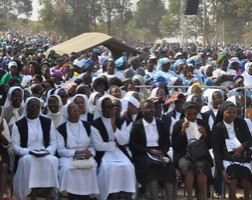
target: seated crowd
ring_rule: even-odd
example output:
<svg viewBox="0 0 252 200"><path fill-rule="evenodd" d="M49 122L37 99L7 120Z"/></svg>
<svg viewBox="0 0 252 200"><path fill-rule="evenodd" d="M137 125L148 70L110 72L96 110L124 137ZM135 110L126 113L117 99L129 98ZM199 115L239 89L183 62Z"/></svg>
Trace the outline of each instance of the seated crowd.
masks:
<svg viewBox="0 0 252 200"><path fill-rule="evenodd" d="M13 190L15 199L22 200L29 196L33 200L38 198L41 187L47 192L43 194L49 200L54 196L66 194L70 200L81 199L128 199L137 199L140 187L151 200L159 199L159 186L164 189L167 200L174 200L176 196L176 176L180 173L184 181L188 200L193 200L195 187L198 200L206 200L209 191L207 186L214 185L216 194L220 196L222 182L228 185L230 200L237 200L236 190L238 183L242 185L245 200L249 200L252 181L251 153L252 141L252 124L250 119L246 117L245 108L251 107L252 63L252 52L246 51L243 55L227 52L218 52L206 56L193 52L166 52L162 54L152 49L149 59L145 60L138 55L128 53L114 60L109 50L103 47L100 53L83 52L60 56L52 51L47 58L44 54L27 57L25 63L17 57L2 57L7 68L0 80L1 103L2 107L0 129L0 200L5 195L8 172L13 174ZM196 154L190 151L192 145L197 143L206 151L204 155L200 148Z"/></svg>

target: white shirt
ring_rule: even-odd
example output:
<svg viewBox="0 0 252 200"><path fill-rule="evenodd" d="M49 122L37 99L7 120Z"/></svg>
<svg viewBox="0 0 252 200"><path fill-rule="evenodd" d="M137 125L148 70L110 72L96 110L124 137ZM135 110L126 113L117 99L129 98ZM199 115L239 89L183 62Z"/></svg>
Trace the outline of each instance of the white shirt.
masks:
<svg viewBox="0 0 252 200"><path fill-rule="evenodd" d="M148 123L146 120L142 119L142 120L145 132L147 145L149 147L155 147L159 146L158 142L159 138L159 136L156 124L156 120L154 117L151 123Z"/></svg>
<svg viewBox="0 0 252 200"><path fill-rule="evenodd" d="M229 139L232 139L236 137L235 131L234 128L234 123L233 122L229 124L227 124L224 120L223 122L226 128L228 133Z"/></svg>

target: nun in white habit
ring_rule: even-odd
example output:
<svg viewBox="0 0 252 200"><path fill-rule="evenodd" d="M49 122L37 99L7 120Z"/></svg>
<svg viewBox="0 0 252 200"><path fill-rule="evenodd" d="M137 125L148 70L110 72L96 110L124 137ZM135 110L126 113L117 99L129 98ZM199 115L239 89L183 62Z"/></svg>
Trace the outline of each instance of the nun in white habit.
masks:
<svg viewBox="0 0 252 200"><path fill-rule="evenodd" d="M40 99L36 97L30 97L26 99L24 114L22 118L13 125L12 136L12 143L15 154L20 157L18 161L17 171L16 172L13 179L13 187L15 195L18 200L24 200L31 192L31 199L36 199L36 188L58 188L58 158L54 155L56 151L57 147L57 143L55 129L53 124L51 120L47 118L40 115ZM51 190L48 190L48 194L47 199L51 198Z"/></svg>
<svg viewBox="0 0 252 200"><path fill-rule="evenodd" d="M70 100L72 103L76 103L79 107L80 111L80 120L85 121L87 121L91 123L93 120L93 114L89 113L89 110L88 99L87 95L81 94L76 94L75 96L70 99Z"/></svg>
<svg viewBox="0 0 252 200"><path fill-rule="evenodd" d="M80 121L80 110L78 106L74 103L66 104L68 113L68 120L64 123L58 127L57 132L58 143L59 165L59 174L60 192L65 191L69 193L71 197L75 195L88 196L92 195L97 197L99 193L99 189L97 181L97 164L93 157L95 154L95 150L92 141L90 137L90 125L86 122ZM79 166L73 166L73 158L76 156L82 156L89 160L91 164L90 168L87 168Z"/></svg>
<svg viewBox="0 0 252 200"><path fill-rule="evenodd" d="M122 192L126 192L126 199L131 199L133 194L136 192L136 181L134 167L129 158L126 151L121 147L128 144L128 134L126 130L126 121L120 128L116 126L115 120L116 114L112 106L112 102L110 97L105 96L98 99L95 112L94 121L91 128L91 133L96 151L96 159L99 166L98 171L98 183L100 191L101 200L106 200L110 194L111 199L116 199L117 193Z"/></svg>

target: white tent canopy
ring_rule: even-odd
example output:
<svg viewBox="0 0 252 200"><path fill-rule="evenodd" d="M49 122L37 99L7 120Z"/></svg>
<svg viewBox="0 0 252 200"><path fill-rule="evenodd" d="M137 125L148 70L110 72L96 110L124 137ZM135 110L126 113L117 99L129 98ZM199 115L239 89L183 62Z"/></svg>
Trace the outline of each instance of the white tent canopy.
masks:
<svg viewBox="0 0 252 200"><path fill-rule="evenodd" d="M58 54L62 55L65 54L70 54L73 52L79 52L102 45L110 49L114 57L115 58L116 58L120 57L123 53L124 52L135 52L142 55L142 56L146 56L146 53L140 51L123 43L120 41L108 35L101 33L95 32L92 32L88 33L84 33L64 42L50 48L46 51L46 54L49 54L50 51L53 50Z"/></svg>

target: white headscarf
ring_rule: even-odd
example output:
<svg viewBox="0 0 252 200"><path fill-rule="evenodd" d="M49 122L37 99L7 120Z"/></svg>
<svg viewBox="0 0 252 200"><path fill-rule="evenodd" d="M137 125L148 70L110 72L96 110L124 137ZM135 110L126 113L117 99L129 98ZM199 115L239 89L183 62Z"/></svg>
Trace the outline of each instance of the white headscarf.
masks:
<svg viewBox="0 0 252 200"><path fill-rule="evenodd" d="M96 95L100 93L101 92L93 92L90 96L88 102L89 112L93 114L94 114L95 110L95 106L96 107L94 104L96 96Z"/></svg>
<svg viewBox="0 0 252 200"><path fill-rule="evenodd" d="M33 99L37 99L40 103L41 105L41 99L37 97L31 96L33 97L28 97L25 102L23 115L22 116L21 118L26 117L27 117L27 111L28 103Z"/></svg>
<svg viewBox="0 0 252 200"><path fill-rule="evenodd" d="M10 107L12 105L12 101L11 99L12 93L16 90L21 90L22 92L22 100L21 107L24 107L24 103L23 99L24 93L21 87L18 86L14 86L10 88L7 94L7 96L4 106L4 108Z"/></svg>
<svg viewBox="0 0 252 200"><path fill-rule="evenodd" d="M160 88L157 87L157 88L152 89L150 94L149 99L157 97L157 93Z"/></svg>
<svg viewBox="0 0 252 200"><path fill-rule="evenodd" d="M192 101L192 98L197 94L192 94L188 96L187 95L186 102Z"/></svg>
<svg viewBox="0 0 252 200"><path fill-rule="evenodd" d="M75 99L78 97L82 97L84 99L86 112L87 114L89 111L89 105L87 104L89 104L87 95L83 94L77 94L71 98L70 101L70 102L74 103Z"/></svg>
<svg viewBox="0 0 252 200"><path fill-rule="evenodd" d="M106 95L104 96L103 96L97 100L94 114L94 120L99 118L103 116L102 107L102 103L105 98L109 98L111 101L112 99L110 95Z"/></svg>
<svg viewBox="0 0 252 200"><path fill-rule="evenodd" d="M59 111L57 112L61 112L63 108L63 104L61 99L59 95L53 94L49 95L49 96L46 101L45 106L48 106L48 99L51 97L56 97L58 99L59 105ZM48 112L50 112L50 110L48 107Z"/></svg>

